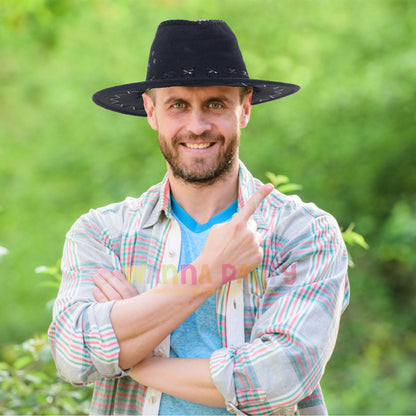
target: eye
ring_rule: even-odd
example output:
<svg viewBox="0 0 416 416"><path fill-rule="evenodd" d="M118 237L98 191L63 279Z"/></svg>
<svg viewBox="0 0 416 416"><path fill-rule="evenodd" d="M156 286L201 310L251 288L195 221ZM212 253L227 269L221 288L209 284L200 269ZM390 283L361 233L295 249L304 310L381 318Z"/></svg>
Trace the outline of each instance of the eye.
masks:
<svg viewBox="0 0 416 416"><path fill-rule="evenodd" d="M222 108L223 108L222 104L221 104L217 102L211 102L209 106L211 109L218 110Z"/></svg>
<svg viewBox="0 0 416 416"><path fill-rule="evenodd" d="M172 105L172 107L176 109L183 109L185 106L186 105L182 102L178 102Z"/></svg>

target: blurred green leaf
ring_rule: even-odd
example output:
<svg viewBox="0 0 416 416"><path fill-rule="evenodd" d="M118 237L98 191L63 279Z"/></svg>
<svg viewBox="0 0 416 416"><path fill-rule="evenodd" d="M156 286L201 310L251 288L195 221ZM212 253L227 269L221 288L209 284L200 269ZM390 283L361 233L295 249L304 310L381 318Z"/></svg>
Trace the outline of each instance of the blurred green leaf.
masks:
<svg viewBox="0 0 416 416"><path fill-rule="evenodd" d="M302 186L297 184L289 183L287 184L283 184L277 187L278 190L282 193L287 194L297 192L302 189Z"/></svg>
<svg viewBox="0 0 416 416"><path fill-rule="evenodd" d="M290 183L289 177L284 175L277 175L271 172L266 172L265 175L278 191L284 193L290 193L295 192L302 189L302 186L297 184Z"/></svg>
<svg viewBox="0 0 416 416"><path fill-rule="evenodd" d="M33 357L28 356L24 356L19 358L14 362L14 369L15 367L18 371L19 370L27 366L33 362L34 361Z"/></svg>
<svg viewBox="0 0 416 416"><path fill-rule="evenodd" d="M357 245L367 250L369 249L369 246L362 235L354 231L353 232L354 224L350 224L350 225L346 230L342 232L343 240L344 238L345 243L351 246Z"/></svg>

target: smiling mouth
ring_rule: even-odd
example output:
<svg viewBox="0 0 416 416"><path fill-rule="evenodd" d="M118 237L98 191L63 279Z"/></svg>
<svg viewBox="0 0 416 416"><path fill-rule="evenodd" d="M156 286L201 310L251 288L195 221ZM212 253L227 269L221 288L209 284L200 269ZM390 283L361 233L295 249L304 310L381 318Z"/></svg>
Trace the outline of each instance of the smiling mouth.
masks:
<svg viewBox="0 0 416 416"><path fill-rule="evenodd" d="M210 143L182 143L185 147L193 149L205 149L210 147L214 145L215 143L216 142L212 142Z"/></svg>

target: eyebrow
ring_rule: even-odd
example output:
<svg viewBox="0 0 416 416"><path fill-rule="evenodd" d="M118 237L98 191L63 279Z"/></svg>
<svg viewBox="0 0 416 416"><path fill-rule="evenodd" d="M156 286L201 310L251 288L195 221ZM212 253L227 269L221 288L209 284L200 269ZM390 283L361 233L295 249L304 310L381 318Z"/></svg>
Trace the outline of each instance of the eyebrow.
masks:
<svg viewBox="0 0 416 416"><path fill-rule="evenodd" d="M169 97L162 103L165 105L169 105L174 103L181 102L185 103L187 101L183 99L178 97Z"/></svg>
<svg viewBox="0 0 416 416"><path fill-rule="evenodd" d="M214 96L207 99L206 102L218 102L216 101L227 103L231 102L231 101L227 96L223 95L218 95L220 96Z"/></svg>
<svg viewBox="0 0 416 416"><path fill-rule="evenodd" d="M212 102L219 102L228 103L231 101L227 96L223 95L219 95L217 96L212 96L208 98L203 101L204 104ZM189 102L185 99L180 97L172 96L173 97L168 97L164 102L163 104L167 106L171 104L178 103L187 103Z"/></svg>

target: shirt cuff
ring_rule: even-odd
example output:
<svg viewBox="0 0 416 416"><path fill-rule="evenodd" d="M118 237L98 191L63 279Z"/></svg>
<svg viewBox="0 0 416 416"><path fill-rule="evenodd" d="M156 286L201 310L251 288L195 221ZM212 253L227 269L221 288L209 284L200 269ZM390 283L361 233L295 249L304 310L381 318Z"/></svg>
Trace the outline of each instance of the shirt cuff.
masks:
<svg viewBox="0 0 416 416"><path fill-rule="evenodd" d="M211 355L210 362L210 370L213 381L218 390L224 397L227 409L229 411L236 414L245 415L238 408L237 398L235 392L235 386L233 374L234 374L234 356L238 348L234 347L223 348L216 351Z"/></svg>
<svg viewBox="0 0 416 416"><path fill-rule="evenodd" d="M112 308L116 301L112 301L104 303L95 303L88 308L84 317L84 335L89 354L93 364L98 373L105 377L112 378L118 378L129 374L130 370L122 370L119 366L119 357L120 349L118 341L111 322L110 315Z"/></svg>

